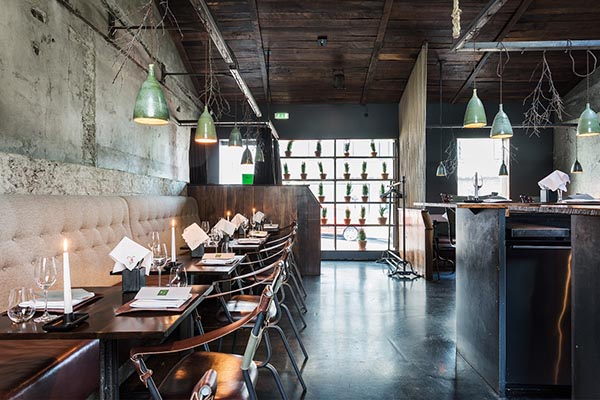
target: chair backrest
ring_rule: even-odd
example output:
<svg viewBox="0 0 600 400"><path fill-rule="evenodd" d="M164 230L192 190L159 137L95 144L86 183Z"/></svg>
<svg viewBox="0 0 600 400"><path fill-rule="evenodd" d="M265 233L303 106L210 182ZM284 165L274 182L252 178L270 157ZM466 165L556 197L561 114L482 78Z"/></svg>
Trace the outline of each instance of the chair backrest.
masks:
<svg viewBox="0 0 600 400"><path fill-rule="evenodd" d="M243 357L241 369L247 371L250 367L254 359L258 347L262 338L263 333L269 322L269 309L274 296L274 292L270 286L267 286L263 291L260 302L257 308L258 308L259 312L257 316L248 341Z"/></svg>

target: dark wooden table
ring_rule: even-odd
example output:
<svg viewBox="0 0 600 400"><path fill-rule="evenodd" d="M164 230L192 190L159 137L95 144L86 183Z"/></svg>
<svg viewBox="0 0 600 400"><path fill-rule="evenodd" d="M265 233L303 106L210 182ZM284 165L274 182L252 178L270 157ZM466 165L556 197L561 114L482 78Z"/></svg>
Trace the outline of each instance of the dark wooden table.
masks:
<svg viewBox="0 0 600 400"><path fill-rule="evenodd" d="M177 313L165 311L138 311L116 317L115 311L123 304L132 299L133 295L121 293L121 285L109 287L86 287L85 289L103 297L75 311L88 313L89 317L83 324L71 331L65 332L45 332L42 328L42 324L31 321L23 324L13 325L7 315L0 316L0 339L98 339L100 343L100 370L101 374L100 391L101 399L119 399L118 348L118 341L134 339L150 343L162 342L184 323L189 324L189 335L193 334L193 324L190 317L203 300L212 290L212 285L196 285L192 286L192 293L200 294L183 312Z"/></svg>

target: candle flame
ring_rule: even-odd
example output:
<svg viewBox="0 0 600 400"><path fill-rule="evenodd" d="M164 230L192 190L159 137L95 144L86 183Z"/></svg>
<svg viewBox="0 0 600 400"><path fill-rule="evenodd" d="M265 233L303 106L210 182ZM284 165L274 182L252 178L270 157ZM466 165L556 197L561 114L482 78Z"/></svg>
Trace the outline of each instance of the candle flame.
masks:
<svg viewBox="0 0 600 400"><path fill-rule="evenodd" d="M230 216L231 212L229 211L227 211L227 216Z"/></svg>
<svg viewBox="0 0 600 400"><path fill-rule="evenodd" d="M63 244L64 253L65 252L67 252L68 248L68 243L66 238L65 237Z"/></svg>
<svg viewBox="0 0 600 400"><path fill-rule="evenodd" d="M256 209L254 208L252 208L252 212L255 213L256 211Z"/></svg>
<svg viewBox="0 0 600 400"><path fill-rule="evenodd" d="M176 220L172 219L172 227L175 227L175 221Z"/></svg>

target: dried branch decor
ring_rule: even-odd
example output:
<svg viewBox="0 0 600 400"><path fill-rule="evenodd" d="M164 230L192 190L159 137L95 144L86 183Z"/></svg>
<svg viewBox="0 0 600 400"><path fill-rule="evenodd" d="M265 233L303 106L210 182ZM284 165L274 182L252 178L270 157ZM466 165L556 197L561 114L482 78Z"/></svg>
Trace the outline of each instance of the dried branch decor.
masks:
<svg viewBox="0 0 600 400"><path fill-rule="evenodd" d="M455 39L459 38L461 30L461 25L460 18L462 11L459 7L459 0L454 0L453 3L453 9L451 15L452 19L453 33L452 35L454 39Z"/></svg>
<svg viewBox="0 0 600 400"><path fill-rule="evenodd" d="M534 70L531 77L532 79L539 66L541 66L541 72L535 89L524 99L523 104L530 102L530 106L525 113L525 119L522 124L526 127L526 133L531 136L535 135L539 137L539 132L547 125L552 124L551 116L554 112L559 120L563 121L563 113L565 113L563 101L554 85L551 70L546 57L546 51L543 52L542 60ZM544 88L547 84L547 89Z"/></svg>

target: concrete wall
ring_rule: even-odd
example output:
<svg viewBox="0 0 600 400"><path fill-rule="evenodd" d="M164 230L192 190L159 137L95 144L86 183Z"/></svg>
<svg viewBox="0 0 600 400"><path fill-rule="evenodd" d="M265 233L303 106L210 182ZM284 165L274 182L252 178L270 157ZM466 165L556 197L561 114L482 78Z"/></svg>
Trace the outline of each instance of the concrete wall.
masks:
<svg viewBox="0 0 600 400"><path fill-rule="evenodd" d="M568 193L588 193L600 199L600 157L600 136L584 137L578 139L578 158L583 168L584 172L580 174L570 174L571 183L568 187ZM576 128L555 128L554 133L554 167L568 174L575 159L575 152ZM586 83L584 78L576 87L563 97L566 111L571 122L576 122L585 108L586 100ZM596 112L600 111L600 70L597 70L590 78L590 88L589 97L591 108Z"/></svg>
<svg viewBox="0 0 600 400"><path fill-rule="evenodd" d="M188 170L189 128L179 128L173 124L161 127L140 126L132 121L132 112L137 92L147 73L146 68L151 59L139 44L130 51L133 62L119 55L119 48L129 45L132 37L123 30L118 33L115 42L107 41L108 7L112 7L124 23L137 24L142 20L139 11L145 0L126 1L118 0L3 0L0 21L0 84L2 91L0 98L0 162L2 169L0 193L109 194L150 193L177 194L184 190L189 174ZM197 100L190 80L185 77L177 78L169 77L164 91L173 116L182 119L196 118L198 114ZM169 71L183 71L184 67L168 34L157 31L155 43L160 43L160 52L153 52ZM151 41L146 33L141 39L147 44Z"/></svg>

